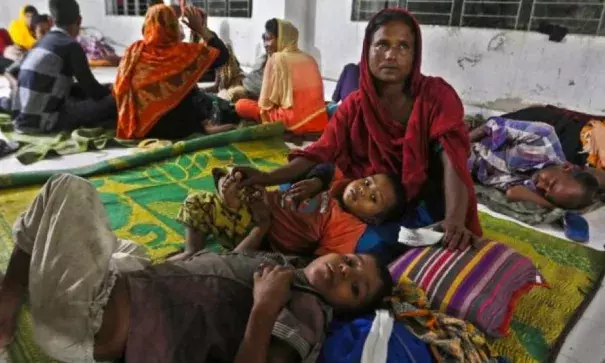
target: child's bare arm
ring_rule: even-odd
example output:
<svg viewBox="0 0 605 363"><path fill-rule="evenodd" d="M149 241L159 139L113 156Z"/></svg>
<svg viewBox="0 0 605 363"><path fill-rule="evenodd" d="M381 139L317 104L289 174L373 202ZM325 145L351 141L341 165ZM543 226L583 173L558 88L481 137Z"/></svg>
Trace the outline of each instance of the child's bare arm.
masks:
<svg viewBox="0 0 605 363"><path fill-rule="evenodd" d="M271 214L267 205L265 191L261 188L257 188L253 195L249 196L248 202L250 207L255 225L248 235L235 249L236 251L253 250L257 250L262 249L262 243L266 234L268 233L271 223Z"/></svg>
<svg viewBox="0 0 605 363"><path fill-rule="evenodd" d="M532 202L542 207L552 209L556 207L547 200L533 191L522 185L517 185L509 188L506 192L507 199L511 202Z"/></svg>
<svg viewBox="0 0 605 363"><path fill-rule="evenodd" d="M200 251L205 247L206 243L206 236L193 228L187 226L186 233L185 246L184 251L172 256L167 259L167 261L176 261L186 259L193 256L196 252Z"/></svg>
<svg viewBox="0 0 605 363"><path fill-rule="evenodd" d="M268 231L268 227L255 226L239 245L235 249L235 251L253 251L262 249L262 243L266 234Z"/></svg>

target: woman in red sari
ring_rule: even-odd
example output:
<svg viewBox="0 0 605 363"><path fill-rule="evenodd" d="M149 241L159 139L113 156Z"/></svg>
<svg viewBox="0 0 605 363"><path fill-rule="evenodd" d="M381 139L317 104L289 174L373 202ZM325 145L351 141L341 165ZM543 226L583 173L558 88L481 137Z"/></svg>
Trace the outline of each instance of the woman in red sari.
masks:
<svg viewBox="0 0 605 363"><path fill-rule="evenodd" d="M411 207L425 206L433 222L438 220L445 233L444 243L451 248L464 248L481 233L473 184L466 162L470 147L468 132L463 121L463 106L454 89L441 78L424 76L421 72L421 30L414 17L404 9L392 8L377 13L367 26L360 68L360 89L349 96L338 109L319 140L305 149L291 152L289 164L267 173L245 168L239 169L247 176L242 185L264 184L269 185L279 184L303 175L315 165L322 162L333 162L347 177L358 178L377 173L396 173L400 175Z"/></svg>

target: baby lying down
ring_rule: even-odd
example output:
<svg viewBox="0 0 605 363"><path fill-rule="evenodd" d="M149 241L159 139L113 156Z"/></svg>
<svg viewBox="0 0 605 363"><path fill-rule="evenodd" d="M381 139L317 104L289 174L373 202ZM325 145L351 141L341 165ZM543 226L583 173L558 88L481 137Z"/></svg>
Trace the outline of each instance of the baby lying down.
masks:
<svg viewBox="0 0 605 363"><path fill-rule="evenodd" d="M24 298L28 298L36 342L48 356L64 362L88 362L111 360L146 363L183 362L313 362L317 357L332 313L361 314L374 309L392 289L390 273L372 255L328 254L310 262L274 253L226 253L199 252L186 260L150 265L144 248L131 242L118 240L110 229L104 208L94 187L84 179L69 175L58 175L49 180L28 209L16 222L13 228L15 246L0 292L0 350L7 345L14 333L16 317Z"/></svg>
<svg viewBox="0 0 605 363"><path fill-rule="evenodd" d="M379 174L356 180L333 180L335 170L331 164L320 164L309 173L304 180L294 184L288 191L266 191L261 187L238 190L238 184L242 176L229 170L213 169L217 193L200 192L189 195L185 201L177 219L188 227L185 251L172 259L185 258L204 248L208 237L212 236L228 249L243 250L253 250L266 249L287 254L304 255L323 255L329 253L354 253L356 245L368 225L401 218L405 202L405 195L398 179L385 174Z"/></svg>

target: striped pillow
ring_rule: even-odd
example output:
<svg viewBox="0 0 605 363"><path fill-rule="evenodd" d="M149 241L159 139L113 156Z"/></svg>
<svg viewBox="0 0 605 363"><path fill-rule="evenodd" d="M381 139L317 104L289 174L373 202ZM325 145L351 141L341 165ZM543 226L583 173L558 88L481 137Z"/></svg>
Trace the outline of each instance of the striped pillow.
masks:
<svg viewBox="0 0 605 363"><path fill-rule="evenodd" d="M425 291L431 308L470 322L491 336L498 337L507 335L514 310L518 299L536 285L546 286L542 276L534 264L528 259L505 245L490 241L480 250L470 248L463 251L452 251L436 246L411 249L390 265L391 275L396 283L405 276L414 282Z"/></svg>

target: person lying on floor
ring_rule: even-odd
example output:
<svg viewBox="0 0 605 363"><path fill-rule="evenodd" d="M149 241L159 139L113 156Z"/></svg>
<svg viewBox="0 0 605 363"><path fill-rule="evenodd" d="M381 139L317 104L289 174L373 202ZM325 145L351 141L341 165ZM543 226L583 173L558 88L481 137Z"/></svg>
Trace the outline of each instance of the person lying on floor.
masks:
<svg viewBox="0 0 605 363"><path fill-rule="evenodd" d="M94 127L116 116L115 102L108 87L101 85L92 74L83 50L75 39L79 32L82 20L78 3L74 0L49 0L50 12L57 25L30 50L18 69L18 90L14 95L12 105L13 123L17 132L28 133L46 133L83 127ZM69 97L74 77L85 92L88 98L84 100L73 99Z"/></svg>
<svg viewBox="0 0 605 363"><path fill-rule="evenodd" d="M561 145L553 127L544 123L512 120L501 117L493 117L486 124L470 132L472 146L469 167L474 178L479 184L495 188L506 193L510 202L533 202L542 207L551 208L557 207L570 210L581 209L593 203L599 189L605 188L605 171L574 166L566 161Z"/></svg>
<svg viewBox="0 0 605 363"><path fill-rule="evenodd" d="M28 209L16 222L13 228L15 246L0 291L0 349L7 345L14 333L16 316L23 301L27 296L32 317L34 338L44 353L63 362L85 362L119 360L128 363L234 362L238 363L315 361L333 315L354 316L374 311L391 292L393 284L389 271L374 256L365 254L329 254L309 262L275 253L226 253L201 252L188 260L151 265L143 247L117 238L112 232L98 193L88 181L72 175L56 175L47 182Z"/></svg>
<svg viewBox="0 0 605 363"><path fill-rule="evenodd" d="M250 99L242 99L235 103L235 108L239 116L244 119L265 123L282 122L289 131L299 134L308 133L321 133L327 124L328 120L324 99L323 82L318 66L314 58L299 49L298 44L298 29L289 21L278 19L271 19L272 28L277 28L277 39L265 40L265 48L271 48L273 52L267 61L265 68L261 91L258 102Z"/></svg>
<svg viewBox="0 0 605 363"><path fill-rule="evenodd" d="M223 42L207 26L207 16L200 9L189 6L182 12L186 23L192 31L201 37L202 43L186 43L181 40L178 18L174 9L170 6L160 4L150 7L146 15L143 28L143 39L134 43L126 50L119 67L114 89L118 110L117 136L126 139L158 138L163 139L180 139L199 132L208 134L232 130L237 126L228 122L221 124L211 121L211 111L207 108L208 98L197 86L197 82L207 70L218 68L228 61L228 51Z"/></svg>
<svg viewBox="0 0 605 363"><path fill-rule="evenodd" d="M187 227L185 251L172 258L177 259L187 258L205 247L207 240L211 235L228 249L247 250L269 249L281 253L301 255L322 255L330 253L353 253L368 224L374 225L401 218L405 204L405 193L397 179L386 174L378 174L355 180L333 180L334 168L331 164L319 164L303 180L295 184L287 191L266 191L259 187L239 190L237 185L242 178L242 174L236 171L228 172L222 169L214 169L213 173L218 193L198 192L188 196L176 219Z"/></svg>

